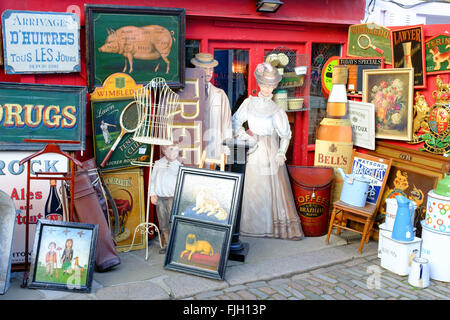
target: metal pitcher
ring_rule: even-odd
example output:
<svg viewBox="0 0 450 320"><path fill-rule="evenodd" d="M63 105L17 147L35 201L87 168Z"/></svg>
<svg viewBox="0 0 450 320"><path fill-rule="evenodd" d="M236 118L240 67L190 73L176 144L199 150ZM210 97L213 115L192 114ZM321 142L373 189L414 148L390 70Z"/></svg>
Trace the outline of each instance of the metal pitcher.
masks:
<svg viewBox="0 0 450 320"><path fill-rule="evenodd" d="M412 217L414 214L414 203L410 200L403 196L399 195L395 197L397 201L398 206L393 228L392 235L392 239L400 241L410 241L414 240L414 233L413 228Z"/></svg>

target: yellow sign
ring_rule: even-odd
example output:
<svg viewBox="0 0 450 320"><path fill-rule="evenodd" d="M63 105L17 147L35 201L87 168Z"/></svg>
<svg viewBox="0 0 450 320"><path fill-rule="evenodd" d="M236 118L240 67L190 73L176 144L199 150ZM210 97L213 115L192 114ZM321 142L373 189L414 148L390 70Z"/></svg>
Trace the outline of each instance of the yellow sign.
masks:
<svg viewBox="0 0 450 320"><path fill-rule="evenodd" d="M134 99L134 95L135 91L143 87L143 84L138 85L135 81L130 75L123 73L114 73L107 78L103 83L103 87L97 87L91 95L91 101L109 100L130 99Z"/></svg>

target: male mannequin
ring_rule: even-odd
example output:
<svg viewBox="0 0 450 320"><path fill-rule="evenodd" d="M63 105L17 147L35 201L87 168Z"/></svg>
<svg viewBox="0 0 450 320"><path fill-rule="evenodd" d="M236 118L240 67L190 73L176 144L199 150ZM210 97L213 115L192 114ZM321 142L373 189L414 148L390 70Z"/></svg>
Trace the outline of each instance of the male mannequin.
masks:
<svg viewBox="0 0 450 320"><path fill-rule="evenodd" d="M214 67L218 65L218 61L214 59L212 54L208 53L198 53L191 59L191 63L197 67L205 70L205 80L206 118L205 116L206 126L204 133L204 138L206 142L206 149L207 153L206 157L209 159L219 159L222 152L229 156L230 151L227 146L222 145L222 141L232 138L232 123L231 110L228 98L225 92L221 89L216 87L210 82L213 75Z"/></svg>

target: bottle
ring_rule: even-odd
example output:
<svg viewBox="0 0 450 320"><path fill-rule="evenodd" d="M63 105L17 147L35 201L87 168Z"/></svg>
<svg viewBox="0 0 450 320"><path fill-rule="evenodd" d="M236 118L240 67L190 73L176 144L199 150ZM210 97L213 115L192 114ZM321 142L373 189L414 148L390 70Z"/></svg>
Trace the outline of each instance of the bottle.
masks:
<svg viewBox="0 0 450 320"><path fill-rule="evenodd" d="M341 175L337 173L337 168L342 168L347 174L351 166L350 162L353 149L353 138L352 129L348 114L348 104L346 87L348 75L348 71L347 67L338 65L333 68L331 91L327 103L327 114L318 127L316 136L314 166L326 166L333 167L335 172L335 178L334 189L331 199L332 202L339 200L343 182Z"/></svg>
<svg viewBox="0 0 450 320"><path fill-rule="evenodd" d="M56 189L56 180L50 180L50 190L49 195L46 201L44 212L45 214L45 219L52 220L63 221L63 210L62 203Z"/></svg>

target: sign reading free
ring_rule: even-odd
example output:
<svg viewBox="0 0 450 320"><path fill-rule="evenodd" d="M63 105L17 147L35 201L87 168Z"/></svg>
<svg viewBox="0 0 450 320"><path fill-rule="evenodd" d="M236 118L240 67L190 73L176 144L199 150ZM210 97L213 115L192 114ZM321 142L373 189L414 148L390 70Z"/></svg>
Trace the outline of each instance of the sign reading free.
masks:
<svg viewBox="0 0 450 320"><path fill-rule="evenodd" d="M5 10L2 15L2 23L5 73L10 74L41 73L55 73L80 72L80 62L79 19L77 15L72 13L35 12L29 11Z"/></svg>

